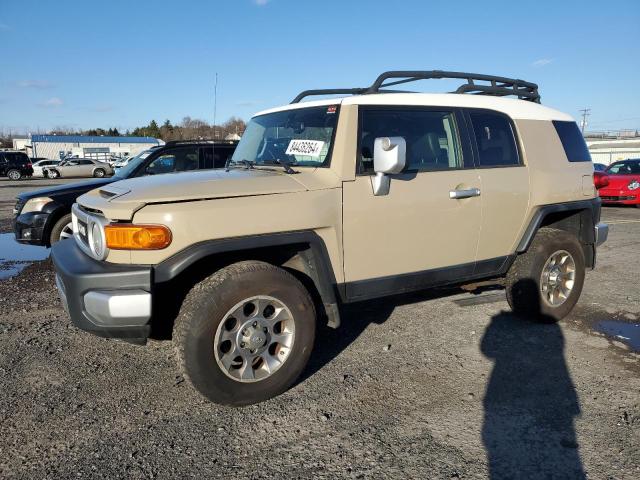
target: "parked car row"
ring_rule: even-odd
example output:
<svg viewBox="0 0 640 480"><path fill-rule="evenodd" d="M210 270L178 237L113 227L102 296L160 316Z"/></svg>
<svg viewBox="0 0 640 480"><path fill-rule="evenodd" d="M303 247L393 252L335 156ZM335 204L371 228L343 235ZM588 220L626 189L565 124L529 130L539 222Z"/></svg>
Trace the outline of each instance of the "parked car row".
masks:
<svg viewBox="0 0 640 480"><path fill-rule="evenodd" d="M78 183L68 184L46 189L37 190L19 195L14 209L15 219L15 235L18 242L36 245L50 246L60 240L72 237L71 208L78 196L97 188L124 179L166 173L203 169L222 168L233 153L237 143L221 143L202 141L171 142L159 148L154 148L140 153L124 166L115 170L115 175L107 179L101 174L96 175L96 169L107 169L98 162L86 165L86 169L93 168L92 176L98 179ZM60 175L64 177L78 175L81 165L67 165L63 163L50 169L48 176ZM78 159L71 159L68 163L76 163Z"/></svg>

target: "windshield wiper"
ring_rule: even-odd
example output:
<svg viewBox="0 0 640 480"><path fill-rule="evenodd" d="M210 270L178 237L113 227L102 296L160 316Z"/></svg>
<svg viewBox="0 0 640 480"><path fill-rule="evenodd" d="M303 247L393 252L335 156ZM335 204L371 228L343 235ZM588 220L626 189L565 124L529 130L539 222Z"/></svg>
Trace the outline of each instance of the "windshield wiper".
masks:
<svg viewBox="0 0 640 480"><path fill-rule="evenodd" d="M279 159L274 159L274 163L281 165L284 169L286 173L291 174L295 174L300 173L292 168L290 163Z"/></svg>
<svg viewBox="0 0 640 480"><path fill-rule="evenodd" d="M226 167L226 171L228 172L232 166L238 165L242 165L247 169L253 169L255 164L255 162L250 161L246 159L242 159L240 160L229 160L227 163Z"/></svg>

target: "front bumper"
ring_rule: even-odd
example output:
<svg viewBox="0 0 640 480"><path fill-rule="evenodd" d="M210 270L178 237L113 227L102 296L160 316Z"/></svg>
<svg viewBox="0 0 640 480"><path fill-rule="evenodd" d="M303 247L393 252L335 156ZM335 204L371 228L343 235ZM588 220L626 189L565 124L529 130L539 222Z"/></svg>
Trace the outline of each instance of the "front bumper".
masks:
<svg viewBox="0 0 640 480"><path fill-rule="evenodd" d="M81 329L102 337L122 339L136 343L144 343L149 336L151 329L152 305L151 284L152 273L150 267L130 265L122 266L94 260L81 251L74 240L54 243L51 254L56 270L56 282L62 302L74 325Z"/></svg>
<svg viewBox="0 0 640 480"><path fill-rule="evenodd" d="M45 212L30 212L16 216L14 223L14 230L16 241L20 243L36 245L46 245L47 242L44 236L49 213Z"/></svg>

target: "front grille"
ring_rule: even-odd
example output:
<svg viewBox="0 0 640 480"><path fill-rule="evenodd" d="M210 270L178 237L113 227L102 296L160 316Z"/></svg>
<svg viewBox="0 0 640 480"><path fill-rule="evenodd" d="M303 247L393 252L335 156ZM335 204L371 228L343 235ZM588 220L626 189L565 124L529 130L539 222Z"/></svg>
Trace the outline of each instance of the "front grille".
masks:
<svg viewBox="0 0 640 480"><path fill-rule="evenodd" d="M622 201L635 200L637 196L600 196L601 200L606 201Z"/></svg>

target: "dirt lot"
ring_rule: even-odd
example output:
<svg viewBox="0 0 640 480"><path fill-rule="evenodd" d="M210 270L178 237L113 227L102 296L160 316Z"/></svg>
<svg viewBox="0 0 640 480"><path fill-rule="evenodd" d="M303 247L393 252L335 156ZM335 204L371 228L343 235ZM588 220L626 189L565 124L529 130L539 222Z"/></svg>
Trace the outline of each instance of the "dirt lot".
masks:
<svg viewBox="0 0 640 480"><path fill-rule="evenodd" d="M177 373L170 343L152 342L144 348L96 338L73 328L57 300L50 261L36 262L18 275L0 283L0 478L128 477L269 478L568 478L623 479L640 478L640 356L622 342L594 331L599 321L617 321L637 335L640 312L640 209L606 208L603 215L611 225L610 240L600 249L597 270L588 274L584 293L572 316L557 325L533 324L511 316L501 290L475 291L445 290L349 306L340 331L321 330L310 366L296 387L273 401L241 409L222 408L204 401ZM33 188L36 181L13 184L0 180L0 232L9 232L13 197L19 190Z"/></svg>

